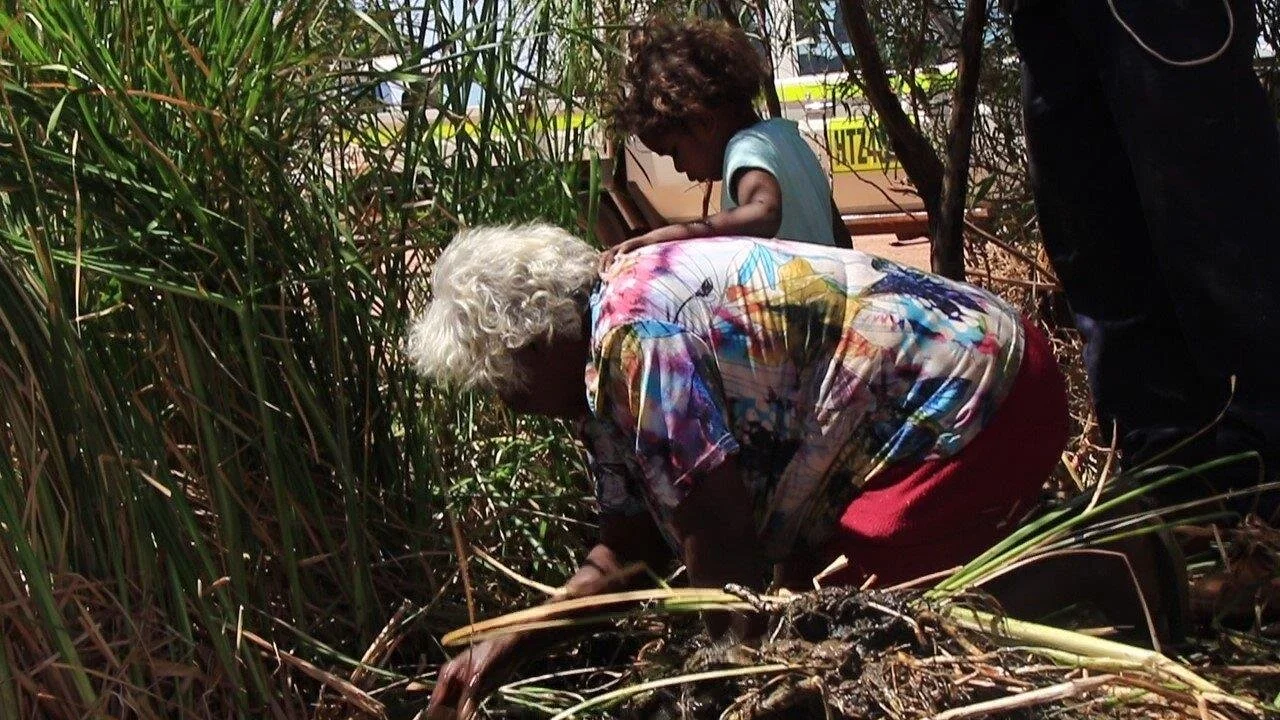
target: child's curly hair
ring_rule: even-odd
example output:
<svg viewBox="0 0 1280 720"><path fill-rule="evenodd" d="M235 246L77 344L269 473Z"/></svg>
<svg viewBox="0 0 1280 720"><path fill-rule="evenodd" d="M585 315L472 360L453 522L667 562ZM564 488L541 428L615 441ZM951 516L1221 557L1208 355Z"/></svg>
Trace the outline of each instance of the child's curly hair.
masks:
<svg viewBox="0 0 1280 720"><path fill-rule="evenodd" d="M609 111L612 127L620 133L639 134L678 128L695 112L707 112L725 108L749 108L762 88L765 72L761 58L742 30L722 21L695 19L679 25L665 18L655 18L630 32L628 39L629 57L620 87Z"/></svg>

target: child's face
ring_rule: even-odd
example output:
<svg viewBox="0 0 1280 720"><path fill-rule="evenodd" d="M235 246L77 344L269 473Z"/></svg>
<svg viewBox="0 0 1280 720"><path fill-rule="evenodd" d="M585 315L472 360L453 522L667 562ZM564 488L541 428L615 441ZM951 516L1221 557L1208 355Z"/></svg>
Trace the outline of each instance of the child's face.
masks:
<svg viewBox="0 0 1280 720"><path fill-rule="evenodd" d="M682 172L695 182L706 182L722 179L724 143L717 141L717 134L710 123L693 122L686 126L664 131L659 131L642 134L638 137L644 145L658 154L672 158L676 171Z"/></svg>

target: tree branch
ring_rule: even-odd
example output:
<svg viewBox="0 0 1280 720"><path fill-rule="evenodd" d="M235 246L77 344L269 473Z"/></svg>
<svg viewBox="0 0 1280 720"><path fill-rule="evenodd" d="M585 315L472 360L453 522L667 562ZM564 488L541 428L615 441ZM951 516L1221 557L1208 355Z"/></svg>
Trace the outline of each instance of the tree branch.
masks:
<svg viewBox="0 0 1280 720"><path fill-rule="evenodd" d="M935 272L954 278L964 278L963 237L974 124L976 114L984 34L987 20L987 0L966 0L960 35L960 50L957 62L957 81L952 93L939 223L931 253L931 264Z"/></svg>
<svg viewBox="0 0 1280 720"><path fill-rule="evenodd" d="M928 140L906 114L891 86L889 73L872 29L864 0L840 0L844 25L859 65L867 99L889 138L891 147L918 191L930 214L931 224L941 200L944 168L942 162ZM852 76L856 68L847 68Z"/></svg>
<svg viewBox="0 0 1280 720"><path fill-rule="evenodd" d="M763 0L756 0L752 7L756 12L760 29L760 36L766 52L766 64L767 76L762 83L762 87L769 115L775 118L782 116L781 106L775 83L775 72L773 61L772 46L767 25L767 18L766 11L762 4ZM742 29L736 12L733 6L732 0L717 0L717 7L724 20L729 24L737 28Z"/></svg>

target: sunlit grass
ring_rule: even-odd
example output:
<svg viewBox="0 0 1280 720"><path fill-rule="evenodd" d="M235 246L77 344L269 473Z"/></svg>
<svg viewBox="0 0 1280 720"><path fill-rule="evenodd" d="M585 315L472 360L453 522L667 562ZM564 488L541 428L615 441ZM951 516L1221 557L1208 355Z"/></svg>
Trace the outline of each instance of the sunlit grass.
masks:
<svg viewBox="0 0 1280 720"><path fill-rule="evenodd" d="M550 138L552 106L595 114L577 101L605 66L587 7L575 3L425 3L422 16L389 4L212 1L208 3L46 0L0 10L0 418L0 440L9 458L0 467L0 716L56 718L96 713L142 717L309 716L320 676L277 653L343 671L342 657L359 658L402 599L432 610L416 617L427 632L456 621L459 567L448 530L454 517L466 538L501 553L522 572L558 582L582 536L580 459L557 425L515 420L479 399L428 390L410 371L398 348L407 323L426 296L422 273L434 250L462 224L542 218L571 225L578 215L578 194L600 176L582 128ZM420 104L388 126L372 93L379 82L411 79ZM482 610L518 597L522 590L483 576ZM375 73L367 61L388 53L402 58L399 68ZM479 112L443 132L481 89Z"/></svg>

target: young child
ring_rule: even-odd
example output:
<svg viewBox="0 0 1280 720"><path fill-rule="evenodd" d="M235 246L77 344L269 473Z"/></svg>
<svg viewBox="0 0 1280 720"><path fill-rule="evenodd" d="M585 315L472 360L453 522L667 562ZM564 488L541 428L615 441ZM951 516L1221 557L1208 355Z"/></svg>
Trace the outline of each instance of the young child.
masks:
<svg viewBox="0 0 1280 720"><path fill-rule="evenodd" d="M851 247L851 239L835 205L827 177L793 121L777 118L762 121L753 106L766 77L761 59L742 31L721 21L693 20L681 26L659 18L632 32L629 41L630 58L610 116L615 129L637 136L650 150L672 158L676 169L698 182L722 181L721 211L702 220L666 226L620 244L606 253L602 261L605 267L615 255L654 243L708 236L759 236Z"/></svg>

